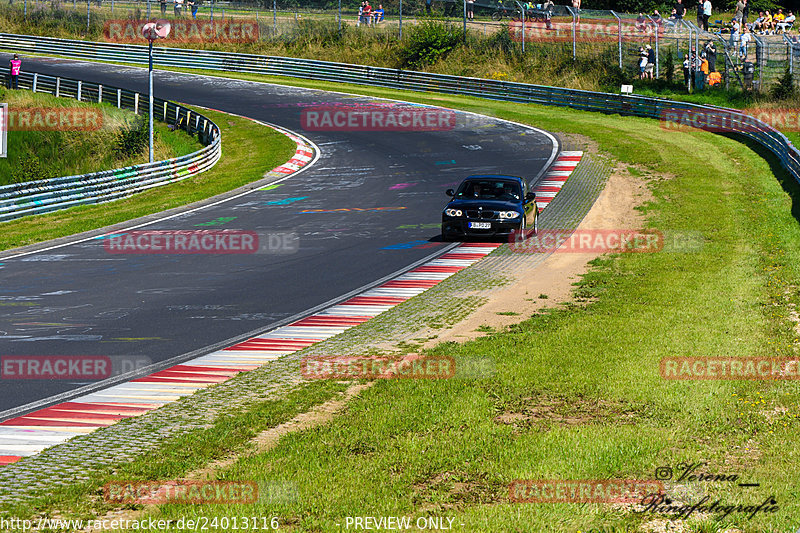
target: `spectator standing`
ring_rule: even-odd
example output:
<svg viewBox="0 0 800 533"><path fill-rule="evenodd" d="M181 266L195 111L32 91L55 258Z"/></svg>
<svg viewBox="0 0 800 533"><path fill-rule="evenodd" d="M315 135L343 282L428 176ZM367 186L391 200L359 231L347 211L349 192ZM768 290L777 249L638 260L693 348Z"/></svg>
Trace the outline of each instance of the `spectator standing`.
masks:
<svg viewBox="0 0 800 533"><path fill-rule="evenodd" d="M163 18L164 17L166 16L167 3L166 0L160 0L160 10Z"/></svg>
<svg viewBox="0 0 800 533"><path fill-rule="evenodd" d="M196 20L196 16L198 11L198 4L199 0L187 0L187 5L191 10L191 14L192 18Z"/></svg>
<svg viewBox="0 0 800 533"><path fill-rule="evenodd" d="M371 26L372 18L372 10L371 6L368 1L364 1L363 14L363 19L365 24L369 26L370 24Z"/></svg>
<svg viewBox="0 0 800 533"><path fill-rule="evenodd" d="M174 14L176 17L180 17L181 15L182 8L183 4L183 0L174 0Z"/></svg>
<svg viewBox="0 0 800 533"><path fill-rule="evenodd" d="M14 54L13 59L10 60L10 77L9 88L14 89L18 89L18 81L22 63L17 54Z"/></svg>
<svg viewBox="0 0 800 533"><path fill-rule="evenodd" d="M747 46L751 39L751 34L747 28L745 27L742 32L740 40L740 45L739 50L740 56L743 61L746 61L747 57Z"/></svg>
<svg viewBox="0 0 800 533"><path fill-rule="evenodd" d="M640 47L639 52L639 62L638 62L640 73L640 79L646 79L646 68L648 60L648 55L644 48Z"/></svg>
<svg viewBox="0 0 800 533"><path fill-rule="evenodd" d="M675 17L678 21L682 20L685 14L686 9L682 2L682 0L677 0L677 2L674 7L675 11ZM678 24L680 24L679 21Z"/></svg>
<svg viewBox="0 0 800 533"><path fill-rule="evenodd" d="M708 61L709 72L715 72L717 68L715 68L717 56L717 51L713 40L709 40L705 47L705 51L706 57Z"/></svg>
<svg viewBox="0 0 800 533"><path fill-rule="evenodd" d="M696 10L696 23L699 28L702 28L703 16L703 0L698 0L698 2Z"/></svg>
<svg viewBox="0 0 800 533"><path fill-rule="evenodd" d="M431 14L432 6L432 0L426 0L426 14L430 15Z"/></svg>
<svg viewBox="0 0 800 533"><path fill-rule="evenodd" d="M474 19L474 11L473 13L474 0L466 0L467 12L467 16L468 20L473 21Z"/></svg>
<svg viewBox="0 0 800 533"><path fill-rule="evenodd" d="M688 87L689 83L690 71L690 67L691 63L690 62L689 55L685 54L683 65L684 80L684 84Z"/></svg>
<svg viewBox="0 0 800 533"><path fill-rule="evenodd" d="M645 70L646 77L649 79L653 79L653 72L656 60L655 52L649 43L646 47L647 57L647 62Z"/></svg>
<svg viewBox="0 0 800 533"><path fill-rule="evenodd" d="M704 31L708 32L709 23L708 25L709 19L712 13L712 5L710 0L705 0L703 4L703 15L702 22Z"/></svg>
<svg viewBox="0 0 800 533"><path fill-rule="evenodd" d="M363 14L365 2L363 0L359 6L357 20L357 28L361 23L363 19Z"/></svg>
<svg viewBox="0 0 800 533"><path fill-rule="evenodd" d="M576 18L576 22L579 23L580 22L580 18L581 0L572 0L572 6L575 13Z"/></svg>
<svg viewBox="0 0 800 533"><path fill-rule="evenodd" d="M743 14L741 22L741 23L746 25L749 14L749 8L750 10L749 4L749 0L743 0L745 6L743 10Z"/></svg>
<svg viewBox="0 0 800 533"><path fill-rule="evenodd" d="M735 47L740 39L740 24L736 19L732 19L731 24L731 30L729 42L729 47ZM743 27L746 27L746 25L742 24Z"/></svg>
<svg viewBox="0 0 800 533"><path fill-rule="evenodd" d="M744 14L745 4L743 0L737 0L737 1L733 18L741 24Z"/></svg>

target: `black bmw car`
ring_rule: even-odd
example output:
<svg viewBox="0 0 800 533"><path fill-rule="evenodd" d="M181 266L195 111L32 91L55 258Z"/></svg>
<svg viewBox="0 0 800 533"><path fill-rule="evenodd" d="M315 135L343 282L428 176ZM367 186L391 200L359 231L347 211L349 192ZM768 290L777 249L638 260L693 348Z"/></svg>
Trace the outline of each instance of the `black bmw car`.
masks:
<svg viewBox="0 0 800 533"><path fill-rule="evenodd" d="M456 190L450 189L446 192L452 198L445 208L442 215L442 238L447 241L467 237L507 237L513 232L532 228L534 235L538 229L538 211L535 201L535 194L529 191L526 181L519 177L500 175L474 175L466 178Z"/></svg>

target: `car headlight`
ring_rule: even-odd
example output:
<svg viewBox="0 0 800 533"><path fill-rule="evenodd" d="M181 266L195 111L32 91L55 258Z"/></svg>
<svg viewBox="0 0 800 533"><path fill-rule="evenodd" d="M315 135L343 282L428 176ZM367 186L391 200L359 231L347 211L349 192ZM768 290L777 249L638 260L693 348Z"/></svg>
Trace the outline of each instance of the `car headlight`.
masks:
<svg viewBox="0 0 800 533"><path fill-rule="evenodd" d="M521 215L516 211L500 211L499 214L499 218L502 219L510 219L517 218Z"/></svg>
<svg viewBox="0 0 800 533"><path fill-rule="evenodd" d="M450 208L445 210L445 214L448 216L453 217L458 217L462 216L462 211L458 209L454 209Z"/></svg>

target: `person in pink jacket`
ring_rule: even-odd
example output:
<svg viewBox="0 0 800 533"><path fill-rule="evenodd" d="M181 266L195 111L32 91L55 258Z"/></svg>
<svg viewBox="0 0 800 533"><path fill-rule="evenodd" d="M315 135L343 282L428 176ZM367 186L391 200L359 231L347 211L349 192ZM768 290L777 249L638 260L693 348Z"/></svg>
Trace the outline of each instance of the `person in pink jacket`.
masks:
<svg viewBox="0 0 800 533"><path fill-rule="evenodd" d="M16 53L10 61L10 88L14 89L18 89L18 80L21 68L21 61Z"/></svg>

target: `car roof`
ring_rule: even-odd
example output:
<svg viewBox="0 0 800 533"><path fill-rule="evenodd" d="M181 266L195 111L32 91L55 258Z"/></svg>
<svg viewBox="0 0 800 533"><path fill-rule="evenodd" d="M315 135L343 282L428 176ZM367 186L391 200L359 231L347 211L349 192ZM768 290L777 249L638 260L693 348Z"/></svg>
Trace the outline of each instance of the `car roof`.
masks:
<svg viewBox="0 0 800 533"><path fill-rule="evenodd" d="M523 179L518 176L491 174L481 175L471 175L467 177L462 181L465 181L479 179L499 179L513 181L523 183Z"/></svg>

